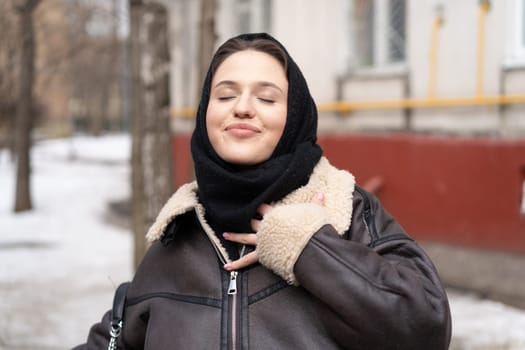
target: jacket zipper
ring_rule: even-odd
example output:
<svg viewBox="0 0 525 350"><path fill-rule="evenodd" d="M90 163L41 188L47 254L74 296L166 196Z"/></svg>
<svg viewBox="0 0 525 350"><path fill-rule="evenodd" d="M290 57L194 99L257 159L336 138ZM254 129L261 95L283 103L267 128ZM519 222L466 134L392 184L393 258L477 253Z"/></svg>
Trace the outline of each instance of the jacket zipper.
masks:
<svg viewBox="0 0 525 350"><path fill-rule="evenodd" d="M230 271L230 281L229 283L228 294L231 298L231 306L232 304L230 317L231 323L231 338L232 350L237 350L237 281L238 271ZM246 246L244 244L238 257L243 257L245 253Z"/></svg>
<svg viewBox="0 0 525 350"><path fill-rule="evenodd" d="M363 216L371 238L371 242L375 241L378 237L377 231L375 226L374 213L370 203L369 194L362 188L356 185L355 189L361 194L364 202L364 212Z"/></svg>
<svg viewBox="0 0 525 350"><path fill-rule="evenodd" d="M230 279L228 288L227 293L230 300L229 300L232 306L230 310L231 329L231 333L232 339L231 338L232 349L235 350L237 349L237 281L238 271L230 271ZM216 244L212 238L208 237L219 259L223 265L229 262L227 258L223 255L221 251ZM197 212L197 217L201 223L205 221L204 217ZM246 247L247 246L243 245L240 253L240 257L244 256ZM204 230L209 234L208 231Z"/></svg>
<svg viewBox="0 0 525 350"><path fill-rule="evenodd" d="M231 324L231 338L232 350L236 350L237 348L237 289L237 279L238 271L230 271L230 281L228 290L228 294L231 298L230 303L231 301L231 312L230 316Z"/></svg>
<svg viewBox="0 0 525 350"><path fill-rule="evenodd" d="M230 298L231 308L230 318L231 324L231 338L232 350L237 350L237 281L238 271L230 271L230 279L227 293ZM212 240L210 240L222 264L226 264L227 260L225 256L220 251ZM244 256L246 247L247 246L243 245L240 253L240 257Z"/></svg>

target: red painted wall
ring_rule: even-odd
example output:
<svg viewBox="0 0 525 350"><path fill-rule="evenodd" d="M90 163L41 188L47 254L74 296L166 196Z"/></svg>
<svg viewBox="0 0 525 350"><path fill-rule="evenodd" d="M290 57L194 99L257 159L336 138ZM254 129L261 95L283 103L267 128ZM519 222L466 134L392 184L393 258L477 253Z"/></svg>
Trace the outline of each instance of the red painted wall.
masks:
<svg viewBox="0 0 525 350"><path fill-rule="evenodd" d="M525 252L525 216L520 214L523 182L525 178L525 141L507 141L488 139L475 139L402 135L388 136L327 136L319 140L327 156L336 166L348 169L356 175L358 182L363 183L374 176L382 176L383 186L378 194L383 204L415 238L481 247Z"/></svg>
<svg viewBox="0 0 525 350"><path fill-rule="evenodd" d="M525 140L508 141L492 139L439 137L404 135L327 135L320 137L319 142L329 160L338 167L350 170L357 178L358 183L363 184L378 175L382 178L382 186L377 194L386 208L393 214L414 238L492 249L525 252L525 216L520 211L523 192L522 188L525 177ZM189 155L189 135L177 135L174 139L176 158L176 185L183 184L191 173L191 163Z"/></svg>

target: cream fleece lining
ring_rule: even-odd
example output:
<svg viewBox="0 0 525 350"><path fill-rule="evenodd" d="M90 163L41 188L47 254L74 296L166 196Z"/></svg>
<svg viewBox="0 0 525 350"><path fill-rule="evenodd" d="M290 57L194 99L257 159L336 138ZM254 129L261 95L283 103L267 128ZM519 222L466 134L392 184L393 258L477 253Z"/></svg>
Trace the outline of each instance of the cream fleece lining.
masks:
<svg viewBox="0 0 525 350"><path fill-rule="evenodd" d="M298 257L311 237L325 224L331 224L341 236L350 227L352 211L352 196L355 185L354 176L347 171L339 170L331 165L327 159L323 157L314 169L308 184L292 192L280 201L271 204L274 208L266 214L258 234L257 252L261 263L292 284L298 284L293 273L293 268ZM150 243L162 237L167 226L176 216L195 209L199 220L205 232L227 262L231 261L226 251L204 218L204 208L198 201L196 193L198 188L196 181L180 187L167 202L160 212L156 220L149 230L146 236ZM319 192L325 193L325 203L324 207L309 202Z"/></svg>
<svg viewBox="0 0 525 350"><path fill-rule="evenodd" d="M198 202L197 193L198 188L196 180L180 187L168 200L160 212L155 221L146 234L147 241L151 243L161 239L168 224L176 217L194 209L200 222L205 232L225 261L226 262L231 262L226 250L222 245L205 219L205 208Z"/></svg>

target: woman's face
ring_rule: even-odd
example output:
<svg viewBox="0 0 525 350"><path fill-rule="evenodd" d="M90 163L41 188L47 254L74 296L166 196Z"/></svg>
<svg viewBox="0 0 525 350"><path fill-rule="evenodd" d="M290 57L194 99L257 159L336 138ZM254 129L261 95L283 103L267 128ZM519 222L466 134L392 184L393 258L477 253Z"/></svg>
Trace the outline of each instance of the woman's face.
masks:
<svg viewBox="0 0 525 350"><path fill-rule="evenodd" d="M232 54L222 62L216 71L212 80L210 97L206 117L206 126L209 139L216 153L226 162L243 165L254 165L269 159L281 137L286 123L287 109L288 82L282 65L272 56L262 52L251 50L244 50Z"/></svg>

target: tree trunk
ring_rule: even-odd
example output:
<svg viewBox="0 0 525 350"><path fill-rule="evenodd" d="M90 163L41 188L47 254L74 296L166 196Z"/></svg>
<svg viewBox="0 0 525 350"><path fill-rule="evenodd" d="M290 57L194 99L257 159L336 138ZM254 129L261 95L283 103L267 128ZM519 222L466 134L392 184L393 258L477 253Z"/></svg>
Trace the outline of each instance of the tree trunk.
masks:
<svg viewBox="0 0 525 350"><path fill-rule="evenodd" d="M198 87L197 98L200 98L200 91L211 59L215 48L215 43L218 35L215 32L215 16L217 5L216 0L201 0L201 6L199 36L199 67L198 76L199 82Z"/></svg>
<svg viewBox="0 0 525 350"><path fill-rule="evenodd" d="M144 254L146 249L145 234L146 230L145 211L144 180L144 176L142 170L142 143L143 127L142 118L143 110L142 99L143 91L141 75L141 48L140 41L141 23L143 7L142 1L138 0L130 0L129 4L130 12L130 27L131 95L131 129L132 133L131 166L131 189L132 195L131 202L131 214L132 228L134 239L134 266L136 269Z"/></svg>
<svg viewBox="0 0 525 350"><path fill-rule="evenodd" d="M143 171L145 180L144 187L147 205L146 222L152 224L162 207L172 193L172 153L171 140L169 79L170 65L170 56L168 38L168 13L164 5L156 2L150 2L145 6L144 31L146 39L142 48L143 58L142 70L144 74L143 78L144 88L144 108Z"/></svg>
<svg viewBox="0 0 525 350"><path fill-rule="evenodd" d="M130 34L131 42L131 50L132 84L131 88L132 106L132 222L135 244L134 263L136 268L146 251L145 236L147 228L151 225L166 201L172 193L172 152L171 141L169 80L170 62L168 36L168 14L165 6L155 2L139 3L131 1L131 30Z"/></svg>
<svg viewBox="0 0 525 350"><path fill-rule="evenodd" d="M209 65L215 49L215 43L217 39L217 35L215 31L215 17L217 9L217 0L201 0L199 34L198 60L198 80L196 98L199 99L201 94L202 85L204 81L207 71ZM194 167L191 166L189 175L190 179L195 179Z"/></svg>
<svg viewBox="0 0 525 350"><path fill-rule="evenodd" d="M30 157L31 135L33 120L33 99L32 95L34 76L34 67L35 47L32 14L39 0L28 0L23 2L18 1L16 6L19 16L19 34L21 46L20 56L19 79L19 93L17 102L16 121L16 148L17 162L16 189L14 211L19 212L33 209L32 208L30 186Z"/></svg>

